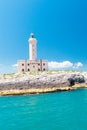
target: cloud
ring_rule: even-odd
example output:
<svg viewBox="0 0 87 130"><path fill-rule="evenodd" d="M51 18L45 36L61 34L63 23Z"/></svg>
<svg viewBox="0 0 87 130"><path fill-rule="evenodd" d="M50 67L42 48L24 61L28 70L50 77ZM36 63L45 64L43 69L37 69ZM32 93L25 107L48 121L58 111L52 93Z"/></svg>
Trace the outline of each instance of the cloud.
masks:
<svg viewBox="0 0 87 130"><path fill-rule="evenodd" d="M18 64L13 64L12 67L18 67Z"/></svg>
<svg viewBox="0 0 87 130"><path fill-rule="evenodd" d="M57 69L62 68L68 68L73 66L73 63L69 62L71 61L66 61L60 62L52 61L48 63L48 67L51 68L59 68Z"/></svg>
<svg viewBox="0 0 87 130"><path fill-rule="evenodd" d="M83 66L84 65L80 62L75 63L75 64L69 61L65 61L61 62L52 61L48 63L48 67L51 69L60 69L73 68L78 68Z"/></svg>
<svg viewBox="0 0 87 130"><path fill-rule="evenodd" d="M80 62L79 62L75 64L74 64L73 68L78 68L83 66L84 65Z"/></svg>

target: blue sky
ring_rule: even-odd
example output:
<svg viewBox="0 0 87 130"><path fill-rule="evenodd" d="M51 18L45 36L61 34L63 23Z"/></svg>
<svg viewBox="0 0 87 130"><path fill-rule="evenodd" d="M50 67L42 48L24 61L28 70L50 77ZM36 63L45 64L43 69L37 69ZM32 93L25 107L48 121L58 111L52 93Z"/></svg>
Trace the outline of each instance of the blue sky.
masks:
<svg viewBox="0 0 87 130"><path fill-rule="evenodd" d="M16 64L18 59L28 59L28 39L31 32L33 32L38 41L38 59L48 59L48 61L52 63L49 65L53 65L55 66L64 64L68 63L72 64L71 67L78 69L87 70L87 51L86 53L87 47L87 1L85 0L49 0L51 1L43 0L0 0L0 73L5 73L14 72L15 68L11 66L15 64ZM78 65L78 63L82 63Z"/></svg>

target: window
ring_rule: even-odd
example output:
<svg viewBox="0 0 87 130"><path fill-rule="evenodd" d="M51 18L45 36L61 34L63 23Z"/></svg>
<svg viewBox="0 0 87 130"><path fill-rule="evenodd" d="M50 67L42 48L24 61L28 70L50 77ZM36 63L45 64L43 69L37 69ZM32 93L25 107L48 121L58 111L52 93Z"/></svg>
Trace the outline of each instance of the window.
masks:
<svg viewBox="0 0 87 130"><path fill-rule="evenodd" d="M35 66L32 67L35 68Z"/></svg>
<svg viewBox="0 0 87 130"><path fill-rule="evenodd" d="M22 65L23 66L24 66L23 62Z"/></svg>
<svg viewBox="0 0 87 130"><path fill-rule="evenodd" d="M40 66L40 63L38 63L38 66Z"/></svg>
<svg viewBox="0 0 87 130"><path fill-rule="evenodd" d="M43 63L43 66L45 66L45 63Z"/></svg>
<svg viewBox="0 0 87 130"><path fill-rule="evenodd" d="M37 70L40 71L40 69Z"/></svg>
<svg viewBox="0 0 87 130"><path fill-rule="evenodd" d="M29 67L29 62L28 65Z"/></svg>
<svg viewBox="0 0 87 130"><path fill-rule="evenodd" d="M24 72L24 69L22 69L22 72Z"/></svg>
<svg viewBox="0 0 87 130"><path fill-rule="evenodd" d="M30 69L27 70L30 71Z"/></svg>
<svg viewBox="0 0 87 130"><path fill-rule="evenodd" d="M45 68L42 70L45 71Z"/></svg>

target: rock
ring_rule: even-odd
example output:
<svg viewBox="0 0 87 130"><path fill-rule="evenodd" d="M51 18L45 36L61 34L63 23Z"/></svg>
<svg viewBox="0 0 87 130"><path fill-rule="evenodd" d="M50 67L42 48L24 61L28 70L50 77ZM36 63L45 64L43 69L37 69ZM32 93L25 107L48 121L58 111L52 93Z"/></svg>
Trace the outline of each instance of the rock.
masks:
<svg viewBox="0 0 87 130"><path fill-rule="evenodd" d="M66 90L64 89L68 90L72 90L72 86L74 86L76 84L80 84L84 83L87 84L87 72L67 72L67 73L63 71L64 72L60 71L62 72L57 73L59 72L54 72L53 74L53 72L49 74L46 72L43 73L43 72L38 75L30 75L29 73L23 74L17 74L16 76L16 74L10 77L11 76L0 76L0 91L3 90L24 90L29 89L29 93L31 89L34 89L35 91L39 89L39 91L41 91L40 89L45 89L42 91L45 91L49 89L52 89L49 91L53 90L52 91Z"/></svg>
<svg viewBox="0 0 87 130"><path fill-rule="evenodd" d="M70 84L70 86L76 85L74 84L76 83L84 83L85 81L85 77L83 75L79 74L73 74L69 77L71 78L68 78L68 80Z"/></svg>

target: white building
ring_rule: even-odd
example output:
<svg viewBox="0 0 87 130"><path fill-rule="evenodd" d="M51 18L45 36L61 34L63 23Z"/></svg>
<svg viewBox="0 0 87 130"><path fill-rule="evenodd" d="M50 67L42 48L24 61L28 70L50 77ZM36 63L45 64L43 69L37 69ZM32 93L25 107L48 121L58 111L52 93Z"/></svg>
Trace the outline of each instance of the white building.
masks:
<svg viewBox="0 0 87 130"><path fill-rule="evenodd" d="M32 32L28 41L29 43L29 60L18 60L18 72L32 72L43 71L48 70L48 61L46 60L38 60L37 57L37 41L35 37L34 39L34 35Z"/></svg>

